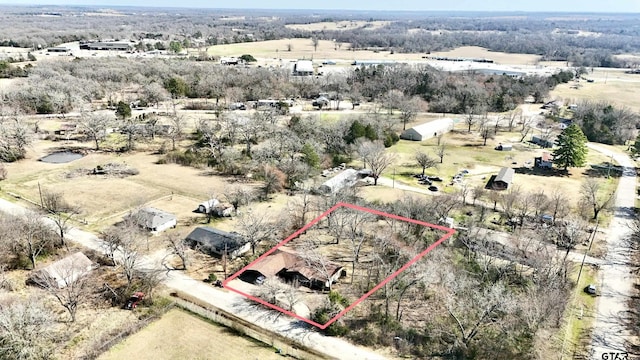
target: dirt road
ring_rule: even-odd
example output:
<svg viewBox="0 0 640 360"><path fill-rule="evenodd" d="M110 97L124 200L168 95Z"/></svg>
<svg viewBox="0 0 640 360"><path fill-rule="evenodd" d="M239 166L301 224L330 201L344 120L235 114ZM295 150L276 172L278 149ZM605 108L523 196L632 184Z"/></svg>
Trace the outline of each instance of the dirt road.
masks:
<svg viewBox="0 0 640 360"><path fill-rule="evenodd" d="M627 241L630 231L630 226L633 220L636 194L636 179L635 164L626 154L613 152L598 144L588 144L589 148L609 156L613 156L614 160L624 168L616 193L614 217L610 225L607 238L607 252L604 263L600 266L599 279L599 294L592 338L592 359L604 359L603 354L613 352L625 352L625 345L631 335L625 326L625 318L628 312L628 301L632 293L633 278L630 263L630 251Z"/></svg>

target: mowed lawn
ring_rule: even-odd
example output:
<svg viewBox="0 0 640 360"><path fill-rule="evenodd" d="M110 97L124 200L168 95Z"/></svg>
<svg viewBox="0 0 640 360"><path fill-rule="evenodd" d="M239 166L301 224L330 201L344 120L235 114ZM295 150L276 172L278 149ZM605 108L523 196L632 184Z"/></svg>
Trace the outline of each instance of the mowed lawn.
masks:
<svg viewBox="0 0 640 360"><path fill-rule="evenodd" d="M182 310L175 309L169 312L137 333L129 337L98 358L102 360L118 360L122 359L149 360L221 359L229 360L270 359L283 359L273 348L237 334L228 328L213 324Z"/></svg>

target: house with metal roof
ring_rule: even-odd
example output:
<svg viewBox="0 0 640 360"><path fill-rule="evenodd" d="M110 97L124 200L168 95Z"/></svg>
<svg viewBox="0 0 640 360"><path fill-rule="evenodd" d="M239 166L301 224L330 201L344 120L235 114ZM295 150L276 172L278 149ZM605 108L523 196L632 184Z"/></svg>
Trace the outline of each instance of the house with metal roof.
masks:
<svg viewBox="0 0 640 360"><path fill-rule="evenodd" d="M400 135L400 139L415 141L423 141L435 137L442 135L451 131L454 127L454 120L450 118L443 118L440 119L421 124L406 130Z"/></svg>
<svg viewBox="0 0 640 360"><path fill-rule="evenodd" d="M79 278L87 274L94 269L95 265L88 257L81 252L77 252L75 253L33 272L29 279L34 282L34 283L49 287L56 284L61 289L71 285Z"/></svg>
<svg viewBox="0 0 640 360"><path fill-rule="evenodd" d="M513 183L513 179L515 174L515 170L513 168L503 167L494 179L490 187L495 190L505 190Z"/></svg>

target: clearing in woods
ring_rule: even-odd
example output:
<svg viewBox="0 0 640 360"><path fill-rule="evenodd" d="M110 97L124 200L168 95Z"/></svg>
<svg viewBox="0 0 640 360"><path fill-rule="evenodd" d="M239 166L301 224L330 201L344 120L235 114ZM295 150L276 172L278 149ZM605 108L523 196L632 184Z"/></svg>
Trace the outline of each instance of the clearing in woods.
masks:
<svg viewBox="0 0 640 360"><path fill-rule="evenodd" d="M274 349L266 345L242 336L227 328L213 324L183 310L173 309L159 319L138 332L128 337L98 358L102 360L112 360L128 358L134 353L137 360L145 360L182 359L186 358L195 359L209 359L213 358L230 360L259 359L283 359L281 355L277 354Z"/></svg>

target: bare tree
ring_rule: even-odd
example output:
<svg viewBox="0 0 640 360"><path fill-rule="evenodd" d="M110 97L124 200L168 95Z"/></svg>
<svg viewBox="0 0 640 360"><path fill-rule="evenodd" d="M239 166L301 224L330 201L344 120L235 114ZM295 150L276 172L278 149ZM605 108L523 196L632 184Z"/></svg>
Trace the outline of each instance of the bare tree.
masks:
<svg viewBox="0 0 640 360"><path fill-rule="evenodd" d="M569 212L571 206L568 198L563 189L554 189L550 197L549 202L549 209L552 213L553 220L554 222L565 217Z"/></svg>
<svg viewBox="0 0 640 360"><path fill-rule="evenodd" d="M443 159L446 154L446 144L445 142L441 142L441 144L439 140L439 144L437 146L436 150L436 154L439 158L440 159L440 163L443 163Z"/></svg>
<svg viewBox="0 0 640 360"><path fill-rule="evenodd" d="M183 238L174 233L169 233L165 235L165 240L167 248L169 252L168 256L177 256L180 260L181 265L180 270L186 270L189 262L187 251L188 247Z"/></svg>
<svg viewBox="0 0 640 360"><path fill-rule="evenodd" d="M95 150L100 150L100 144L106 137L108 128L115 120L112 115L101 112L92 112L90 113L82 112L78 121L87 136L94 142Z"/></svg>
<svg viewBox="0 0 640 360"><path fill-rule="evenodd" d="M298 251L308 267L312 268L320 274L320 279L325 280L324 287L331 291L332 285L331 279L333 275L334 267L327 257L319 251L317 245L310 241L305 241L301 246L301 251Z"/></svg>
<svg viewBox="0 0 640 360"><path fill-rule="evenodd" d="M395 159L394 155L385 151L385 148L382 142L378 141L375 142L365 141L358 146L358 153L363 159L366 165L368 165L372 172L372 176L374 179L374 185L377 185L378 178L387 167L392 164Z"/></svg>
<svg viewBox="0 0 640 360"><path fill-rule="evenodd" d="M471 189L472 203L475 207L476 201L481 199L485 196L487 191L484 187L484 185L479 185Z"/></svg>
<svg viewBox="0 0 640 360"><path fill-rule="evenodd" d="M418 100L415 98L404 98L399 105L400 114L400 118L403 124L403 130L406 130L406 125L413 120L416 116L419 110Z"/></svg>
<svg viewBox="0 0 640 360"><path fill-rule="evenodd" d="M228 202L232 204L237 211L241 205L247 205L253 200L254 196L254 192L249 188L245 186L239 185L230 185L225 188L224 195Z"/></svg>
<svg viewBox="0 0 640 360"><path fill-rule="evenodd" d="M273 232L272 227L265 213L261 214L252 211L248 211L242 213L238 218L238 232L242 235L243 239L251 244L252 252L255 256L256 248L262 241L270 239Z"/></svg>
<svg viewBox="0 0 640 360"><path fill-rule="evenodd" d="M314 48L314 51L317 51L317 47L319 46L319 40L317 36L313 36L311 39L312 44Z"/></svg>
<svg viewBox="0 0 640 360"><path fill-rule="evenodd" d="M57 299L60 304L67 310L71 318L71 322L75 322L78 307L83 303L88 301L89 295L92 291L91 281L89 278L89 272L84 265L72 260L70 262L66 262L54 268L59 278L51 276L46 272L39 271L34 278L35 283Z"/></svg>
<svg viewBox="0 0 640 360"><path fill-rule="evenodd" d="M517 119L522 119L522 111L521 109L517 109L515 110L510 112L507 116L507 122L508 130L509 132L513 132Z"/></svg>
<svg viewBox="0 0 640 360"><path fill-rule="evenodd" d="M422 174L424 177L425 173L425 170L428 168L435 167L437 162L436 160L425 153L420 151L415 154L415 159L418 164L422 169Z"/></svg>
<svg viewBox="0 0 640 360"><path fill-rule="evenodd" d="M581 201L585 204L591 207L593 211L593 215L592 219L597 220L598 216L602 210L608 208L611 204L613 200L615 193L603 194L601 192L601 186L599 182L595 179L589 178L582 184L581 189Z"/></svg>
<svg viewBox="0 0 640 360"><path fill-rule="evenodd" d="M53 221L57 229L60 240L60 246L67 246L65 238L66 233L70 229L69 222L76 215L80 213L80 209L76 206L72 206L65 201L63 194L51 191L43 191L41 195L43 202L42 207L48 215Z"/></svg>
<svg viewBox="0 0 640 360"><path fill-rule="evenodd" d="M451 283L452 293L446 302L446 309L456 326L458 331L455 333L456 339L453 345L453 351L466 350L469 344L480 334L484 331L491 331L491 327L500 327L501 325L498 320L502 314L508 313L513 309L514 305L511 295L502 283L495 283L483 289L479 285L469 278L463 279L458 278Z"/></svg>
<svg viewBox="0 0 640 360"><path fill-rule="evenodd" d="M533 118L527 117L526 117L522 119L522 126L520 130L520 133L521 137L519 142L525 141L524 140L530 132L532 128Z"/></svg>
<svg viewBox="0 0 640 360"><path fill-rule="evenodd" d="M48 249L52 247L53 243L52 238L55 236L49 227L42 220L39 214L30 212L21 217L16 218L17 236L13 244L14 252L19 256L26 255L31 263L32 269L35 269L37 260L40 255Z"/></svg>
<svg viewBox="0 0 640 360"><path fill-rule="evenodd" d="M44 306L40 301L33 299L26 299L28 300L4 301L0 306L0 344L0 358L7 359L47 359L52 357L54 348L52 342L54 335L53 328L55 315Z"/></svg>
<svg viewBox="0 0 640 360"><path fill-rule="evenodd" d="M183 139L186 122L184 116L174 113L170 118L170 122L171 122L169 131L168 136L171 140L172 146L172 150L176 151L176 143Z"/></svg>

